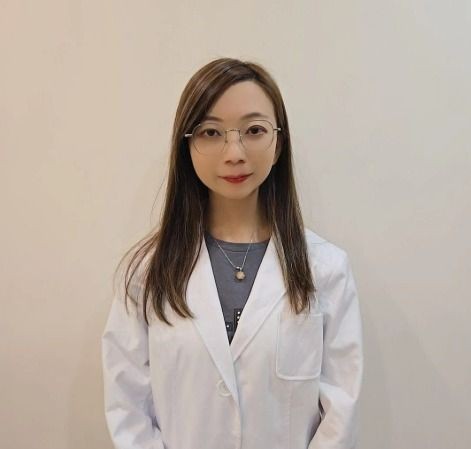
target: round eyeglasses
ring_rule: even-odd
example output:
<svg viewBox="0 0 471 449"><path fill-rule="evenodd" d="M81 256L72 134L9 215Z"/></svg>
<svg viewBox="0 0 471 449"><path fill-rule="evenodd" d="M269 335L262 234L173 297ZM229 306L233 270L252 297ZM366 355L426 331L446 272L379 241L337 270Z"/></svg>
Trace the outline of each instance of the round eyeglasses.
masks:
<svg viewBox="0 0 471 449"><path fill-rule="evenodd" d="M268 149L273 141L275 133L281 132L281 128L275 128L268 120L251 120L243 124L240 129L225 129L219 124L210 122L206 122L196 125L192 132L185 134L185 138L191 139L191 143L200 154L208 155L219 154L223 150L225 145L228 141L227 134L230 130L239 132L239 140L244 148L248 151L255 152L262 152Z"/></svg>

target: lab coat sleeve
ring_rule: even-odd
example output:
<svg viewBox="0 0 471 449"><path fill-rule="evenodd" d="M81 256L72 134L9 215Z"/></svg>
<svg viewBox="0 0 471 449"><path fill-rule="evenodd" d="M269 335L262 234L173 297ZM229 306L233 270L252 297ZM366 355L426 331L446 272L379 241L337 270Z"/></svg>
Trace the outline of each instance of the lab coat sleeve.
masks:
<svg viewBox="0 0 471 449"><path fill-rule="evenodd" d="M102 337L102 359L104 386L105 415L108 428L115 449L165 449L155 415L154 410L150 380L148 348L148 330L142 315L142 311L129 300L128 305L129 315L125 309L123 289L121 288L121 293L114 296L110 311Z"/></svg>
<svg viewBox="0 0 471 449"><path fill-rule="evenodd" d="M322 419L313 438L307 449L355 449L358 431L358 404L363 372L362 329L357 291L348 257L345 251L340 249L339 258L320 295L324 316L324 334L322 367L320 378L320 406Z"/></svg>

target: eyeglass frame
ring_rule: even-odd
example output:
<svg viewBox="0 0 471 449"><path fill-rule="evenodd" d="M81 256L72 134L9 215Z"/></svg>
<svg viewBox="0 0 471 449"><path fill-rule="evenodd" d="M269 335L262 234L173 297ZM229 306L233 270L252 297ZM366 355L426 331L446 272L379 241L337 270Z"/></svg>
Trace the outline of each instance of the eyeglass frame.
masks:
<svg viewBox="0 0 471 449"><path fill-rule="evenodd" d="M242 145L245 150L249 151L245 146L242 141L241 129L239 128L231 128L233 129L228 129L224 130L225 141L220 151L221 151L221 153L225 146L228 142L227 137L227 132L230 131L238 131L239 137L239 141ZM279 132L281 132L281 127L274 127L272 123L269 120L263 119L259 120L250 120L253 121L263 121L268 123L272 126L273 132L273 137L275 134L275 130L277 134L277 137ZM201 122L196 125L193 128L191 133L185 133L183 137L188 138L193 137L194 132L197 127L202 125L205 122ZM272 141L273 143L273 139L272 137ZM196 145L195 148L197 149Z"/></svg>

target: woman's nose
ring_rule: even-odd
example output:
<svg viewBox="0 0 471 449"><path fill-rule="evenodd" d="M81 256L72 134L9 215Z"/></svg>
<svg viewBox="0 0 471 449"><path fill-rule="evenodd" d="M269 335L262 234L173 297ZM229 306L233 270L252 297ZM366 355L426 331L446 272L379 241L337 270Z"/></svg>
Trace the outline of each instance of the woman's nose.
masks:
<svg viewBox="0 0 471 449"><path fill-rule="evenodd" d="M244 148L242 144L240 133L240 131L236 129L230 129L232 130L227 130L225 134L225 141L223 150L227 152L229 148L234 147L238 147L239 150L244 150ZM233 135L229 135L230 132Z"/></svg>
<svg viewBox="0 0 471 449"><path fill-rule="evenodd" d="M236 162L243 160L245 160L246 156L245 149L242 144L239 132L238 130L230 130L226 132L226 138L223 150L223 156L225 161ZM230 133L229 131L234 131Z"/></svg>

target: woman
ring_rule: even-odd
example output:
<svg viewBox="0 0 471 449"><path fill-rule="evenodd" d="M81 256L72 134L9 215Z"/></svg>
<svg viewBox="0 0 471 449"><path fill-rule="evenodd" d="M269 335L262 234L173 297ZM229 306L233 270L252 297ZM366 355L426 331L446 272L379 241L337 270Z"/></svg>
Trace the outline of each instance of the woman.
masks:
<svg viewBox="0 0 471 449"><path fill-rule="evenodd" d="M138 244L113 302L102 340L106 419L116 449L307 449L351 449L355 445L357 429L357 408L363 368L361 321L356 287L346 252L303 226L293 176L290 136L285 107L279 89L267 71L259 65L223 57L209 63L196 72L183 90L174 122L166 200L159 229Z"/></svg>

